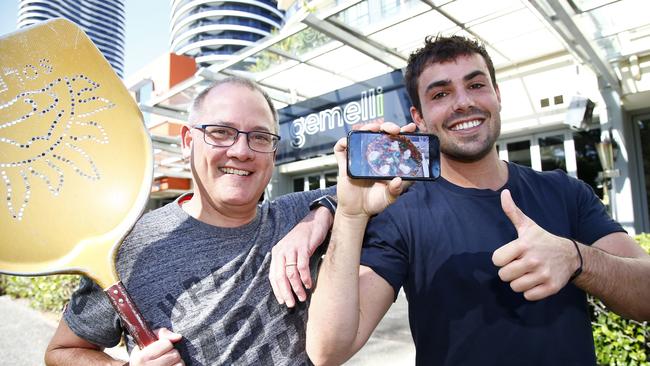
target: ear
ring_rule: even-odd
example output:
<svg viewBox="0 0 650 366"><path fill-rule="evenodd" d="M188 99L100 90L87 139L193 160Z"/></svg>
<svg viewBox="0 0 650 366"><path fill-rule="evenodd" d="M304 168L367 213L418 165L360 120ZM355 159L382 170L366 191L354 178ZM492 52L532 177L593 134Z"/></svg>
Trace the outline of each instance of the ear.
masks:
<svg viewBox="0 0 650 366"><path fill-rule="evenodd" d="M414 121L417 126L419 131L423 132L427 131L427 129L423 119L419 111L413 106L411 106L410 109L411 116L413 121Z"/></svg>
<svg viewBox="0 0 650 366"><path fill-rule="evenodd" d="M193 137L191 133L192 128L187 125L183 125L181 129L181 136L182 152L183 158L188 159L191 155L193 139Z"/></svg>

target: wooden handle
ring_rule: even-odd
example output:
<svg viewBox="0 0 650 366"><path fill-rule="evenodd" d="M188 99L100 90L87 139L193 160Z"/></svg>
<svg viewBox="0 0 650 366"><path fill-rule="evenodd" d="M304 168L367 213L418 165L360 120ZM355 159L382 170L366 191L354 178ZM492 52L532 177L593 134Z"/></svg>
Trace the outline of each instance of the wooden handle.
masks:
<svg viewBox="0 0 650 366"><path fill-rule="evenodd" d="M112 305L122 320L124 326L136 342L141 349L157 340L156 336L149 328L145 322L143 317L135 304L131 299L120 281L104 290L110 300Z"/></svg>

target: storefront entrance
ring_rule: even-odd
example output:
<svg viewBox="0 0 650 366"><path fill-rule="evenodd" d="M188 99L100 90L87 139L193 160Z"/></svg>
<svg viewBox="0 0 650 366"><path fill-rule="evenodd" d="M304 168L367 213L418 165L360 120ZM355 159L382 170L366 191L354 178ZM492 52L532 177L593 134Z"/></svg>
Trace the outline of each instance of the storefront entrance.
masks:
<svg viewBox="0 0 650 366"><path fill-rule="evenodd" d="M592 187L599 197L603 198L603 185L598 173L602 170L595 147L600 138L600 129L595 128L588 131L575 131L567 130L535 134L530 136L500 140L496 145L501 159L527 166L539 171L550 171L556 169L560 169L572 176L581 179ZM650 124L648 137L650 140Z"/></svg>
<svg viewBox="0 0 650 366"><path fill-rule="evenodd" d="M317 172L302 176L298 176L293 178L293 192L308 191L317 189L322 188L326 188L335 185L337 181L337 171L330 171L328 172Z"/></svg>

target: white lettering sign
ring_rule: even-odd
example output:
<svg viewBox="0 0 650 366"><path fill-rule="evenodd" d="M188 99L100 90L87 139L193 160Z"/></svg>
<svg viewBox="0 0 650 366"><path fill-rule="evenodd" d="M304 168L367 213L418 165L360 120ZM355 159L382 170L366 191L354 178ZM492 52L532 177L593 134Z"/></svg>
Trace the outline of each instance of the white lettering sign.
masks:
<svg viewBox="0 0 650 366"><path fill-rule="evenodd" d="M291 146L296 149L304 146L306 141L305 135L314 135L324 131L342 127L346 124L351 125L362 122L366 122L378 118L383 117L384 113L383 96L383 89L380 87L361 92L359 101L354 101L347 104L342 108L338 106L305 116L294 120L291 124L290 130L291 140Z"/></svg>

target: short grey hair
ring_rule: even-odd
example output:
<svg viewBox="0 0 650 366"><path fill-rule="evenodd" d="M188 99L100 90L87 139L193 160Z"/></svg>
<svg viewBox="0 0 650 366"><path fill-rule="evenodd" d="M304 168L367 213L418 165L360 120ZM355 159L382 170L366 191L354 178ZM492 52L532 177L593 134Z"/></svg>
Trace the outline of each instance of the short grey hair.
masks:
<svg viewBox="0 0 650 366"><path fill-rule="evenodd" d="M190 107L188 120L191 126L195 123L204 101L207 95L215 88L221 85L232 84L240 85L248 88L251 90L259 92L265 99L273 117L273 124L276 133L279 133L279 129L278 114L269 95L255 82L246 78L238 76L229 76L229 77L215 81L199 93L193 100Z"/></svg>

